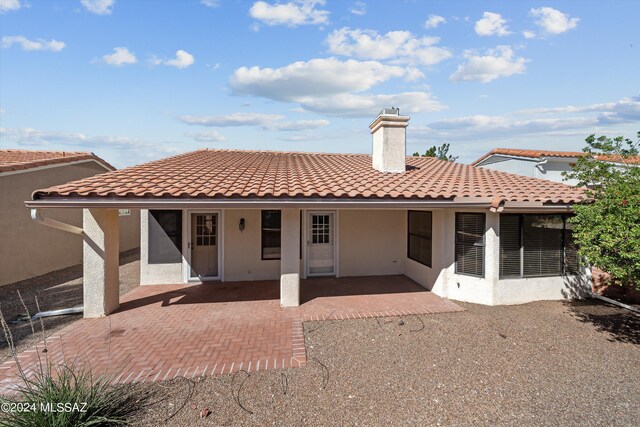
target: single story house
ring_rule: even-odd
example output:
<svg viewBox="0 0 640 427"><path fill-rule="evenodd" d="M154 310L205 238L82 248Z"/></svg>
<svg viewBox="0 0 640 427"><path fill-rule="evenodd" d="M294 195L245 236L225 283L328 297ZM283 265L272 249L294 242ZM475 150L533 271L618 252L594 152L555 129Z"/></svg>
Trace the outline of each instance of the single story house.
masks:
<svg viewBox="0 0 640 427"><path fill-rule="evenodd" d="M273 279L280 281L282 307L299 305L301 279L318 276L405 275L442 297L484 304L512 304L577 296L589 288L589 271L579 264L568 218L572 204L584 199L582 188L430 158L406 157L406 128L410 119L395 109L384 109L369 126L373 141L373 155L203 149L36 191L26 205L32 209L53 208L83 209L84 213L85 317L107 315L118 307L118 209L141 209L141 285L184 284Z"/></svg>
<svg viewBox="0 0 640 427"><path fill-rule="evenodd" d="M474 166L536 178L544 179L556 182L562 182L569 185L576 185L578 181L571 179L565 180L561 173L571 171L579 157L586 156L585 152L579 152L501 148L495 148L471 164ZM598 160L616 163L617 158L611 156L595 156ZM640 157L636 157L626 160L640 165Z"/></svg>
<svg viewBox="0 0 640 427"><path fill-rule="evenodd" d="M0 149L0 251L0 286L20 281L82 263L82 241L80 237L67 234L61 231L35 225L30 216L30 212L24 208L24 200L29 199L35 190L105 173L115 171L114 167L96 155L84 152L42 151L11 149ZM139 224L138 213L134 212L130 216L122 218L122 239L121 248L125 250L139 247ZM42 214L63 222L78 226L82 226L82 213L78 210L43 210Z"/></svg>

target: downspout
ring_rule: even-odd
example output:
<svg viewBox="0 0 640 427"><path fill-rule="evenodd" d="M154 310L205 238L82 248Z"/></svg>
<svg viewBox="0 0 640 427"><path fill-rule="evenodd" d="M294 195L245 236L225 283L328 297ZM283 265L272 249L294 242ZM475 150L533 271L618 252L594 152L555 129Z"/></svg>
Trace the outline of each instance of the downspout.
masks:
<svg viewBox="0 0 640 427"><path fill-rule="evenodd" d="M38 208L31 208L31 217L33 221L39 224L56 229L79 235L84 235L84 230L81 228L42 216ZM58 310L54 310L36 313L32 320L44 317L56 316L60 315L82 313L84 308L81 305L80 307L76 307Z"/></svg>
<svg viewBox="0 0 640 427"><path fill-rule="evenodd" d="M542 169L541 166L545 165L548 161L548 159L543 157L542 160L538 161L535 165L534 167L542 174L544 175L543 167Z"/></svg>
<svg viewBox="0 0 640 427"><path fill-rule="evenodd" d="M33 221L39 224L60 230L68 232L79 235L83 235L85 231L81 228L52 219L43 217L40 212L39 208L31 208L31 217Z"/></svg>

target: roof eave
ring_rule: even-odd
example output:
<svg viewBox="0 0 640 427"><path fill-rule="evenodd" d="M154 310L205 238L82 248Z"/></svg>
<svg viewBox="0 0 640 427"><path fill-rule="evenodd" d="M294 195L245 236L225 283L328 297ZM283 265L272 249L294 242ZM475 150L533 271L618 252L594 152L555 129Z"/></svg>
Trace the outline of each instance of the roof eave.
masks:
<svg viewBox="0 0 640 427"><path fill-rule="evenodd" d="M270 199L258 198L228 199L194 199L182 198L168 199L146 198L78 198L50 197L36 200L24 201L27 208L104 208L127 209L215 209L252 208L256 209L277 207L284 208L348 209L353 208L378 209L401 209L420 208L443 209L449 208L464 209L478 209L487 210L492 207L492 198L470 197L460 197L445 199L406 199L400 198L378 199L363 199L327 198L274 198ZM553 210L571 211L571 204L556 204L550 205L539 202L534 202L520 208L540 210L546 212ZM504 210L511 211L518 208L518 204L513 201L504 205Z"/></svg>

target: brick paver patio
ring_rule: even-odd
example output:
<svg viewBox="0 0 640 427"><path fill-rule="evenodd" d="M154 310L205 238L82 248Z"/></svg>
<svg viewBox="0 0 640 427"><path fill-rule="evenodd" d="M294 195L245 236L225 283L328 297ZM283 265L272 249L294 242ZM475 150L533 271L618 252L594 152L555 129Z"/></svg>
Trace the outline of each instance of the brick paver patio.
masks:
<svg viewBox="0 0 640 427"><path fill-rule="evenodd" d="M305 366L306 358L302 322L311 320L346 319L462 311L461 307L426 290L405 276L377 276L346 278L318 278L303 280L301 288L301 307L282 309L279 305L279 281L212 283L188 286L182 285L140 286L122 297L119 310L106 318L82 319L46 339L47 354L54 363L68 362L89 363L94 373L108 372L113 374L115 382L134 382L169 379L179 376L190 377L275 368ZM29 372L38 366L38 354L43 361L45 341L18 356L24 369ZM9 360L0 366L0 392L8 390L17 381L15 361Z"/></svg>

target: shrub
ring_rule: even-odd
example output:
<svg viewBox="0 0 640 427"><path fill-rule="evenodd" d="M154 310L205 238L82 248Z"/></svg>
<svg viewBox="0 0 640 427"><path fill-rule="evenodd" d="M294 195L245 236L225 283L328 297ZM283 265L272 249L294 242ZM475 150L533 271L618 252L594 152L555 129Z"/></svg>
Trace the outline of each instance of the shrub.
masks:
<svg viewBox="0 0 640 427"><path fill-rule="evenodd" d="M9 326L0 309L0 325L19 374L20 382L11 396L0 396L1 409L0 414L0 426L15 427L45 427L108 426L129 425L128 419L149 404L150 394L142 394L131 385L112 385L112 376L104 375L94 377L89 367L83 367L75 363L67 364L63 354L63 364L52 367L46 345L46 341L43 349L36 348L39 362L34 373L30 374L24 370L20 363ZM19 295L29 319L32 319L21 296ZM42 336L45 340L44 324L41 319ZM31 321L32 331L36 331Z"/></svg>
<svg viewBox="0 0 640 427"><path fill-rule="evenodd" d="M110 426L127 425L129 418L143 408L148 402L148 395L139 395L133 386L113 385L109 376L100 376L94 379L90 369L74 365L66 366L62 365L48 373L39 371L33 379L23 378L23 384L19 385L15 397L1 398L2 403L19 403L23 409L28 407L28 411L5 412L0 417L0 426L25 427ZM65 411L63 404L68 404Z"/></svg>

